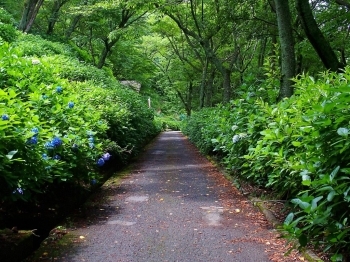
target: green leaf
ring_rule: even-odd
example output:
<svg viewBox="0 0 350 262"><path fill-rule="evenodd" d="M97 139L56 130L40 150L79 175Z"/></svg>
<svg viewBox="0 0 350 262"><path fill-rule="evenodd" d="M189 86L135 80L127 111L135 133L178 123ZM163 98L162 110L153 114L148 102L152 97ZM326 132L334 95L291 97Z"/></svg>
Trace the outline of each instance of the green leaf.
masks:
<svg viewBox="0 0 350 262"><path fill-rule="evenodd" d="M341 254L336 254L331 257L331 261L336 262L342 262L343 260L343 255Z"/></svg>
<svg viewBox="0 0 350 262"><path fill-rule="evenodd" d="M284 222L285 225L288 225L293 221L294 217L294 213L289 213Z"/></svg>
<svg viewBox="0 0 350 262"><path fill-rule="evenodd" d="M305 234L301 234L298 239L299 241L299 243L301 247L305 247L307 244L308 240L306 235Z"/></svg>
<svg viewBox="0 0 350 262"><path fill-rule="evenodd" d="M302 185L309 186L311 185L311 180L303 180L302 183Z"/></svg>
<svg viewBox="0 0 350 262"><path fill-rule="evenodd" d="M292 199L291 202L295 204L298 204L300 208L305 209L309 207L310 205L310 204L301 200L297 198L298 199Z"/></svg>
<svg viewBox="0 0 350 262"><path fill-rule="evenodd" d="M13 150L15 151L10 151L6 156L7 158L11 160L13 157L18 151L19 150Z"/></svg>
<svg viewBox="0 0 350 262"><path fill-rule="evenodd" d="M292 142L293 146L298 147L302 146L301 145L301 142L295 141Z"/></svg>
<svg viewBox="0 0 350 262"><path fill-rule="evenodd" d="M340 166L337 166L332 172L330 175L330 182L332 182L335 176L338 172L340 168Z"/></svg>
<svg viewBox="0 0 350 262"><path fill-rule="evenodd" d="M327 197L327 199L329 202L333 200L333 199L336 194L336 193L334 190L330 192L329 193Z"/></svg>
<svg viewBox="0 0 350 262"><path fill-rule="evenodd" d="M302 176L302 184L308 186L312 185L311 184L311 179L309 175L307 174L310 173L306 170L305 170L300 173Z"/></svg>
<svg viewBox="0 0 350 262"><path fill-rule="evenodd" d="M318 201L322 199L323 197L324 196L320 196L315 198L314 198L311 203L311 211L314 211L317 207L317 205Z"/></svg>

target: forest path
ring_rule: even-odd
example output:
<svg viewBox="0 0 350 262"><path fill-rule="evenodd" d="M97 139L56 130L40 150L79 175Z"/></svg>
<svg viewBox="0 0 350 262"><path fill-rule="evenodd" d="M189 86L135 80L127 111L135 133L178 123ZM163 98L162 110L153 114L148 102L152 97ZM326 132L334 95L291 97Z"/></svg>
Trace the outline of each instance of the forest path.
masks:
<svg viewBox="0 0 350 262"><path fill-rule="evenodd" d="M248 199L240 194L207 159L201 156L196 148L179 132L164 132L157 137L146 149L127 176L117 183L111 178L91 199L83 217L72 219L76 229L69 232L71 243L62 249L62 244L57 246L58 250L49 249L41 255L40 261L135 262L142 261L153 262L172 261L190 262L205 261L242 261L246 262L281 261L297 261L283 256L286 249L286 244L270 226L263 215L252 205Z"/></svg>

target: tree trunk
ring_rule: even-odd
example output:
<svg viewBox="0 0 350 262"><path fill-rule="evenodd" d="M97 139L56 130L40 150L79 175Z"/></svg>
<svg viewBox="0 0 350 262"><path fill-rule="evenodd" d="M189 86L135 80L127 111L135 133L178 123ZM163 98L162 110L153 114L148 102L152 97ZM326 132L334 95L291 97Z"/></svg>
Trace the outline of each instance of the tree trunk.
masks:
<svg viewBox="0 0 350 262"><path fill-rule="evenodd" d="M109 42L108 38L107 40L106 38L104 41L105 44L100 56L99 61L97 65L97 68L101 69L105 64L106 60L109 55L111 51L113 46L119 41L120 37L121 36L116 37L116 38Z"/></svg>
<svg viewBox="0 0 350 262"><path fill-rule="evenodd" d="M205 105L207 107L212 107L212 102L213 90L214 84L215 72L216 74L215 68L212 68L206 83L206 88Z"/></svg>
<svg viewBox="0 0 350 262"><path fill-rule="evenodd" d="M332 71L337 72L345 66L339 62L337 57L335 53L319 28L315 20L308 0L296 0L296 6L303 28L308 39L316 51L324 65L328 69Z"/></svg>
<svg viewBox="0 0 350 262"><path fill-rule="evenodd" d="M104 65L107 57L110 51L110 47L108 42L108 38L106 41L105 39L105 44L103 49L100 55L99 62L98 60L97 68L101 69Z"/></svg>
<svg viewBox="0 0 350 262"><path fill-rule="evenodd" d="M224 103L228 103L230 101L231 97L231 78L230 80L231 74L231 70L227 69L224 70L223 81L223 87L224 91L223 100Z"/></svg>
<svg viewBox="0 0 350 262"><path fill-rule="evenodd" d="M278 28L281 46L281 83L278 100L280 100L285 97L290 97L293 93L293 83L291 78L295 77L295 60L294 41L292 31L291 19L289 5L289 0L275 0L276 13L277 17Z"/></svg>
<svg viewBox="0 0 350 262"><path fill-rule="evenodd" d="M259 42L261 42L260 45L258 60L258 68L262 68L264 64L265 55L267 42L267 38L266 37L264 38Z"/></svg>
<svg viewBox="0 0 350 262"><path fill-rule="evenodd" d="M210 40L204 39L200 42L200 43L204 50L208 58L213 64L216 68L221 74L223 78L223 90L224 88L223 102L226 103L230 101L231 97L231 81L230 77L232 70L225 67L221 61L218 58L210 46L209 41Z"/></svg>
<svg viewBox="0 0 350 262"><path fill-rule="evenodd" d="M69 39L72 34L77 26L78 24L78 23L83 16L82 14L78 14L80 15L76 15L70 25L68 29L67 28L65 35L67 40L68 39ZM88 1L86 0L83 3L83 5L87 5L88 3Z"/></svg>
<svg viewBox="0 0 350 262"><path fill-rule="evenodd" d="M76 16L75 16L69 27L66 31L66 39L69 39L77 26L79 22L79 20L84 16L82 15L78 15Z"/></svg>
<svg viewBox="0 0 350 262"><path fill-rule="evenodd" d="M187 116L191 116L192 106L193 90L193 83L192 80L189 84L188 95L188 97L186 105L186 110Z"/></svg>
<svg viewBox="0 0 350 262"><path fill-rule="evenodd" d="M29 32L39 11L40 8L44 1L45 0L26 0L25 4L24 5L24 9L23 11L21 20L19 25L18 28L20 30L23 32Z"/></svg>
<svg viewBox="0 0 350 262"><path fill-rule="evenodd" d="M179 97L185 108L188 117L189 116L191 115L192 107L193 88L193 83L192 81L189 83L188 90L187 98L185 99L179 90L176 89L176 91Z"/></svg>
<svg viewBox="0 0 350 262"><path fill-rule="evenodd" d="M64 4L68 2L68 0L55 0L54 3L53 7L51 11L51 16L50 16L48 25L47 34L50 35L52 34L56 23L59 17L59 12L61 8Z"/></svg>
<svg viewBox="0 0 350 262"><path fill-rule="evenodd" d="M204 106L204 101L206 96L205 92L206 84L207 75L208 65L209 64L207 58L206 61L203 67L202 74L202 76L200 88L200 95L199 100L200 98L200 103L199 107L201 110Z"/></svg>

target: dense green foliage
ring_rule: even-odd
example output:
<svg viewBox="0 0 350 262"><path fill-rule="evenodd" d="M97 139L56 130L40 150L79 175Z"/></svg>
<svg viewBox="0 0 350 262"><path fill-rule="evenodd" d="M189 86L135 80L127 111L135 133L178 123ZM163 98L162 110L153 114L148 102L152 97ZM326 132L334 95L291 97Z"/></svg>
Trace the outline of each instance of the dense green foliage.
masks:
<svg viewBox="0 0 350 262"><path fill-rule="evenodd" d="M333 260L346 260L349 238L347 216L349 184L348 179L348 91L349 69L340 75L319 73L326 69L340 73L349 60L349 1L313 1L291 0L247 1L205 0L171 1L166 0L92 1L68 0L24 1L1 1L0 18L0 117L0 170L3 175L0 187L0 199L32 199L31 192L49 192L48 186L64 181L86 184L97 179L96 161L108 152L119 166L137 153L141 145L160 130L179 129L186 113L189 120L184 130L203 152L216 154L231 172L260 186L269 188L279 196L295 204L295 211L286 218L285 230L299 239L302 247L309 241L331 249L335 254ZM140 94L121 87L117 80L135 80L141 84ZM53 139L59 144L51 149L44 146ZM295 80L285 79L286 67ZM294 89L294 96L277 104L277 100L291 95ZM147 99L151 100L151 110L147 106ZM158 117L153 121L153 113ZM53 159L57 154L61 159Z"/></svg>
<svg viewBox="0 0 350 262"><path fill-rule="evenodd" d="M74 52L65 45L50 42L39 37L20 35L19 40L11 44L3 42L0 46L1 87L0 94L0 163L1 183L0 198L4 201L20 199L33 201L36 193L43 193L53 189L55 184L66 183L95 184L100 177L99 171L104 164L113 161L114 165L121 166L139 151L141 147L160 130L154 123L152 111L148 109L146 102L134 91L121 87L116 80L103 70L82 63L73 56Z"/></svg>
<svg viewBox="0 0 350 262"><path fill-rule="evenodd" d="M286 220L284 227L290 234L299 238L301 247L311 243L336 253L333 259L339 258L341 253L349 253L349 235L350 195L349 161L350 145L349 137L350 67L342 74L323 73L317 80L310 76L306 75L294 80L296 90L294 96L277 104L268 104L261 99L263 89L242 99L233 100L230 104L200 111L188 120L185 131L193 142L206 154L216 154L221 157L224 164L233 174L263 187L269 188L282 198L290 200L295 205L292 212Z"/></svg>

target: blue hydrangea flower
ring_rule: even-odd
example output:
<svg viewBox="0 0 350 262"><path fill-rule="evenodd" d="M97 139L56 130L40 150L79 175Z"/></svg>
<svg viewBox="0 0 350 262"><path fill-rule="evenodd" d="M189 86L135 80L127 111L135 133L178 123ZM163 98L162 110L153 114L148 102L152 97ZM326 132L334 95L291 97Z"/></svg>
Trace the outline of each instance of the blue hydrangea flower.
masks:
<svg viewBox="0 0 350 262"><path fill-rule="evenodd" d="M103 154L102 157L105 161L108 161L110 159L111 155L107 152L108 153Z"/></svg>
<svg viewBox="0 0 350 262"><path fill-rule="evenodd" d="M100 158L99 160L98 158L97 165L101 167L102 166L106 163L105 162L103 158Z"/></svg>
<svg viewBox="0 0 350 262"><path fill-rule="evenodd" d="M240 140L240 136L238 135L234 135L232 141L234 142L232 143L236 143Z"/></svg>
<svg viewBox="0 0 350 262"><path fill-rule="evenodd" d="M9 120L9 116L6 114L4 114L1 116L2 120Z"/></svg>
<svg viewBox="0 0 350 262"><path fill-rule="evenodd" d="M38 140L37 136L35 136L31 137L30 139L28 139L27 143L30 144L37 144Z"/></svg>
<svg viewBox="0 0 350 262"><path fill-rule="evenodd" d="M87 134L90 138L91 137L93 136L93 132L89 130L88 129Z"/></svg>
<svg viewBox="0 0 350 262"><path fill-rule="evenodd" d="M69 102L68 104L68 108L70 108L70 109L74 107L74 102Z"/></svg>
<svg viewBox="0 0 350 262"><path fill-rule="evenodd" d="M233 132L234 131L239 128L237 125L233 125L231 128Z"/></svg>
<svg viewBox="0 0 350 262"><path fill-rule="evenodd" d="M55 160L60 160L61 159L60 155L56 155L52 158Z"/></svg>
<svg viewBox="0 0 350 262"><path fill-rule="evenodd" d="M39 129L35 127L31 129L31 133L32 132L36 135L38 135L39 131Z"/></svg>
<svg viewBox="0 0 350 262"><path fill-rule="evenodd" d="M89 143L89 147L92 148L94 148L94 143Z"/></svg>
<svg viewBox="0 0 350 262"><path fill-rule="evenodd" d="M47 154L43 153L45 154L42 154L42 158L45 160L48 160L48 158Z"/></svg>
<svg viewBox="0 0 350 262"><path fill-rule="evenodd" d="M24 192L22 188L18 187L20 188L17 188L17 189L13 191L13 195L14 194L18 192L18 193L23 195Z"/></svg>
<svg viewBox="0 0 350 262"><path fill-rule="evenodd" d="M51 142L46 142L44 145L45 148L48 149L53 149L54 147L53 143Z"/></svg>
<svg viewBox="0 0 350 262"><path fill-rule="evenodd" d="M349 129L341 127L340 129L339 127L337 131L338 135L343 136L348 136L349 132Z"/></svg>
<svg viewBox="0 0 350 262"><path fill-rule="evenodd" d="M58 147L58 146L62 145L62 140L60 138L56 137L55 136L51 142L52 143L54 147Z"/></svg>
<svg viewBox="0 0 350 262"><path fill-rule="evenodd" d="M91 185L95 185L97 183L96 179L92 179L91 181Z"/></svg>
<svg viewBox="0 0 350 262"><path fill-rule="evenodd" d="M61 86L57 86L56 88L56 92L60 94L61 93L63 92L63 88Z"/></svg>
<svg viewBox="0 0 350 262"><path fill-rule="evenodd" d="M94 138L93 137L89 137L88 140L91 144L92 143L94 142Z"/></svg>

